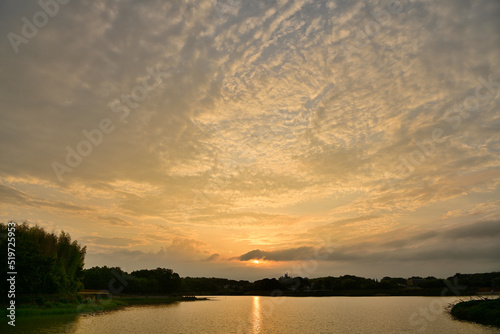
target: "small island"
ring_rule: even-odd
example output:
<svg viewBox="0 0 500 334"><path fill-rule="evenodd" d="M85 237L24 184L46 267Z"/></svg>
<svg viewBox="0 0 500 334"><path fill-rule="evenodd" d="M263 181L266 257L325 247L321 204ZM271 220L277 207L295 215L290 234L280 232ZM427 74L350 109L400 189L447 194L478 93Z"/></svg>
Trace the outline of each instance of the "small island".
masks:
<svg viewBox="0 0 500 334"><path fill-rule="evenodd" d="M457 319L471 321L487 325L497 326L500 327L500 297L495 299L483 299L475 300L463 301L453 306L451 310L451 314Z"/></svg>

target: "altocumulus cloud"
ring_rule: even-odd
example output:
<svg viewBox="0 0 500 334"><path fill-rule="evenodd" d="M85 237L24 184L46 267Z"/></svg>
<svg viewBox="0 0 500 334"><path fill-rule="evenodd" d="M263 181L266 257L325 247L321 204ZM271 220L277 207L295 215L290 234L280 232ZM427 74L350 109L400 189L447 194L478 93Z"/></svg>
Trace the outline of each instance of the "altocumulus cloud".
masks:
<svg viewBox="0 0 500 334"><path fill-rule="evenodd" d="M152 1L58 1L58 12L14 53L7 35L10 31L22 36L23 25L42 9L37 1L0 1L0 72L3 78L0 82L0 189L2 220L20 217L68 231L76 239L90 242L88 264L127 265L134 269L145 263L153 267L175 263L180 274L201 262L204 268L234 268L233 277L245 276L249 268L235 260L258 258L284 262L311 257L317 237L334 237L337 248L318 270L324 273L363 270L367 273L402 274L422 269L435 276L453 270L490 270L496 266L492 254L497 254L500 184L500 123L498 117L500 62L500 2L496 1L334 1L312 0L245 1L218 0ZM68 146L74 149L106 117L116 126L60 184L50 164L65 161ZM142 97L138 85L155 83L148 70L161 65L162 83ZM481 100L478 108L472 108L478 85ZM439 142L432 139L436 129L443 130ZM180 253L167 248L174 242ZM98 248L108 242L116 248ZM411 171L405 166L414 160Z"/></svg>

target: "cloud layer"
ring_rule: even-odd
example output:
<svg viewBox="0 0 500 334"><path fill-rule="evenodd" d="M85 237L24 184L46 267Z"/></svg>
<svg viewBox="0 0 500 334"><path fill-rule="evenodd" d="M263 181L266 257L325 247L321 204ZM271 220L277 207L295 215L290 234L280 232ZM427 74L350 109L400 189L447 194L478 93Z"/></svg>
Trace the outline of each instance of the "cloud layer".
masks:
<svg viewBox="0 0 500 334"><path fill-rule="evenodd" d="M7 1L0 4L1 57L0 188L2 219L26 220L53 229L63 229L89 246L87 265L104 264L142 268L145 256L154 255L148 266L173 266L182 276L202 271L239 278L262 274L280 274L289 261L300 261L308 257L320 238L332 238L338 261L322 261L316 274L362 270L369 276L392 270L395 261L406 261L397 275L409 274L415 267L434 275L449 275L455 271L496 270L494 259L498 241L500 121L498 115L500 80L500 5L493 1L467 1L438 3L434 1L346 1L280 0L265 2L214 0L133 2L132 0L70 2L53 6L44 25L39 3ZM275 267L247 267L247 261L255 258L276 261ZM366 261L376 258L379 264L371 266Z"/></svg>

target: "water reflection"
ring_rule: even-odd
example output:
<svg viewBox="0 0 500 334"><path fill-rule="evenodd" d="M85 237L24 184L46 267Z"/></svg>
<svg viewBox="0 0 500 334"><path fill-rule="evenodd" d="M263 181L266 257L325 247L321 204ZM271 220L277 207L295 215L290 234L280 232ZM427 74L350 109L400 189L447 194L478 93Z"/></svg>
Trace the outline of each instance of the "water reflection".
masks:
<svg viewBox="0 0 500 334"><path fill-rule="evenodd" d="M254 296L253 298L252 313L252 325L253 333L260 333L261 331L262 314L261 312L260 297L258 296Z"/></svg>
<svg viewBox="0 0 500 334"><path fill-rule="evenodd" d="M73 333L77 332L79 316L72 314L68 315L64 315L34 316L18 316L16 320L16 327L9 326L5 323L0 323L0 333L10 334L11 333L24 333L29 334L33 333L40 334L50 334Z"/></svg>
<svg viewBox="0 0 500 334"><path fill-rule="evenodd" d="M375 334L398 333L416 333L422 325L423 317L413 322L412 314L423 308L428 308L436 297L284 297L285 302L277 303L275 297L240 296L214 297L214 302L183 302L176 306L159 305L155 306L132 306L122 310L91 315L82 315L31 317L18 317L15 328L7 328L7 322L0 322L0 333L49 334L85 334L104 333L108 334L177 333L220 333L257 334L270 333L277 334L300 333L371 333ZM439 314L432 314L433 320L426 319L425 332L432 333L477 334L492 333L499 334L498 329L454 320L446 311ZM458 301L458 297L440 297L451 303Z"/></svg>

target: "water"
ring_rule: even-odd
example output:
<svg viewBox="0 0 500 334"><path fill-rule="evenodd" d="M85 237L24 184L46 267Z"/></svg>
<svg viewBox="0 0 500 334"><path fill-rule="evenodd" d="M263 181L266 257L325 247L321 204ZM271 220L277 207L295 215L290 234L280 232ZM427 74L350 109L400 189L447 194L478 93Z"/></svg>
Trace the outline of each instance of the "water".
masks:
<svg viewBox="0 0 500 334"><path fill-rule="evenodd" d="M18 317L15 333L57 333L102 334L121 333L274 333L457 333L500 333L500 329L455 320L444 310L444 306L457 300L457 297L273 297L235 296L216 296L207 301L182 302L169 305L151 306L136 306L96 315L66 316L49 316L37 318Z"/></svg>

